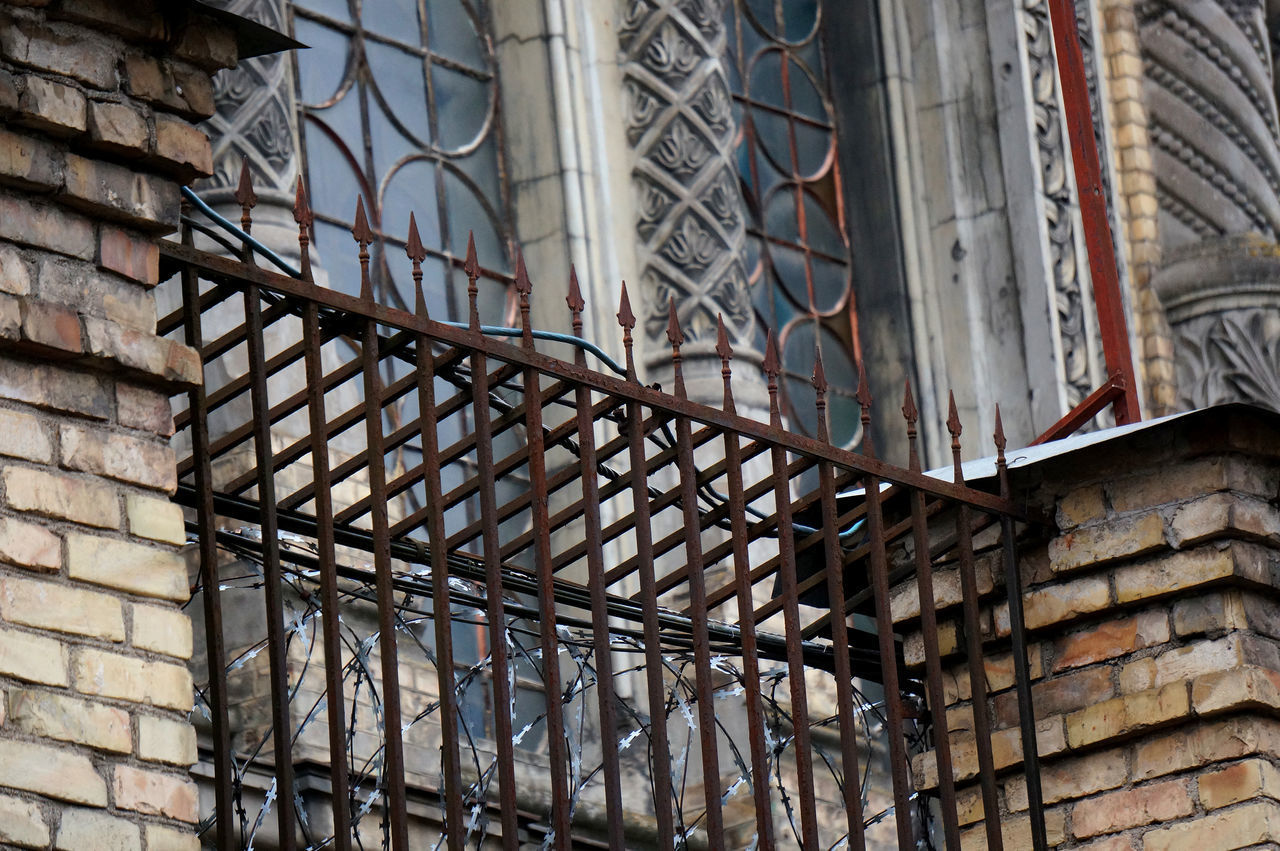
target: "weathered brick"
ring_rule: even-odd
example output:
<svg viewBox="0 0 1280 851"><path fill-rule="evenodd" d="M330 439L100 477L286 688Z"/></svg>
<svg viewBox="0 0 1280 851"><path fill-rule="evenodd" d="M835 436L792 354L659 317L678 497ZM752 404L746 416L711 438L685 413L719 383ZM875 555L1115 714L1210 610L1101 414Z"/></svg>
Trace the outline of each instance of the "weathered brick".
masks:
<svg viewBox="0 0 1280 851"><path fill-rule="evenodd" d="M173 545L182 545L187 541L182 510L179 506L165 499L129 493L126 497L126 512L130 533L135 536Z"/></svg>
<svg viewBox="0 0 1280 851"><path fill-rule="evenodd" d="M75 79L95 88L112 91L117 85L116 64L116 50L108 43L82 29L29 21L11 21L6 25L0 25L0 53L11 62Z"/></svg>
<svg viewBox="0 0 1280 851"><path fill-rule="evenodd" d="M83 353L83 345L80 320L75 310L62 305L25 299L21 306L21 330L23 339L40 346L71 354Z"/></svg>
<svg viewBox="0 0 1280 851"><path fill-rule="evenodd" d="M1024 623L1029 630L1067 622L1080 616L1102 610L1110 605L1110 586L1105 576L1094 576L1061 583L1024 594ZM995 609L995 624L997 634L1003 637L1009 634L1008 606L1006 602Z"/></svg>
<svg viewBox="0 0 1280 851"><path fill-rule="evenodd" d="M192 627L190 616L182 610L135 603L132 608L132 625L131 642L136 647L183 659L189 659L193 649Z"/></svg>
<svg viewBox="0 0 1280 851"><path fill-rule="evenodd" d="M1248 619L1242 593L1236 588L1199 594L1189 598L1177 600L1171 609L1171 619L1174 633L1181 637L1216 633L1248 627Z"/></svg>
<svg viewBox="0 0 1280 851"><path fill-rule="evenodd" d="M1115 511L1124 512L1148 509L1240 485L1247 487L1254 474L1242 469L1238 459L1218 455L1180 462L1175 466L1163 466L1153 471L1135 477L1115 479L1107 483L1108 493Z"/></svg>
<svg viewBox="0 0 1280 851"><path fill-rule="evenodd" d="M148 286L155 285L159 279L159 248L154 240L133 236L129 232L104 224L101 229L97 263L100 268L114 272Z"/></svg>
<svg viewBox="0 0 1280 851"><path fill-rule="evenodd" d="M0 409L0 455L20 458L41 463L48 463L52 460L53 444L40 418L26 412L8 409Z"/></svg>
<svg viewBox="0 0 1280 851"><path fill-rule="evenodd" d="M123 710L73 698L55 692L15 689L9 693L9 720L14 727L34 736L82 744L105 750L126 753L132 751L132 744L129 714Z"/></svg>
<svg viewBox="0 0 1280 851"><path fill-rule="evenodd" d="M2 576L0 580L0 613L8 622L54 631L82 635L114 641L124 641L123 609L119 600L113 596L72 587L58 582L50 582L14 576Z"/></svg>
<svg viewBox="0 0 1280 851"><path fill-rule="evenodd" d="M200 845L198 837L191 831L181 831L155 824L148 824L146 827L147 851L199 851Z"/></svg>
<svg viewBox="0 0 1280 851"><path fill-rule="evenodd" d="M1255 798L1265 797L1280 801L1280 770L1268 760L1250 759L1217 771L1200 774L1198 780L1199 800L1208 811Z"/></svg>
<svg viewBox="0 0 1280 851"><path fill-rule="evenodd" d="M60 800L101 807L107 804L107 785L88 758L71 752L64 748L24 742L8 739L0 739L0 786L32 792Z"/></svg>
<svg viewBox="0 0 1280 851"><path fill-rule="evenodd" d="M1231 848L1244 848L1257 844L1273 842L1280 833L1280 806L1271 801L1262 801L1220 811L1167 828L1149 831L1144 836L1144 851L1202 851L1207 848L1220 847L1224 838L1229 837Z"/></svg>
<svg viewBox="0 0 1280 851"><path fill-rule="evenodd" d="M74 87L36 76L27 76L19 102L22 123L52 136L67 137L83 134L87 126L87 101L84 95Z"/></svg>
<svg viewBox="0 0 1280 851"><path fill-rule="evenodd" d="M76 688L82 694L114 698L188 712L192 705L192 683L190 674L184 665L148 661L90 648L82 648L77 651L74 664Z"/></svg>
<svg viewBox="0 0 1280 851"><path fill-rule="evenodd" d="M989 695L1013 687L1015 680L1014 660L1012 654L988 654L983 660L986 687ZM944 699L948 705L971 699L971 684L967 664L962 663L952 667L944 668ZM1028 648L1028 666L1031 679L1038 680L1044 676L1042 645L1035 644Z"/></svg>
<svg viewBox="0 0 1280 851"><path fill-rule="evenodd" d="M64 304L74 304L84 318L106 319L147 334L154 335L156 317L154 296L148 289L108 271L99 271L89 264L70 261L50 256L42 259L39 266L38 287L40 298L46 301Z"/></svg>
<svg viewBox="0 0 1280 851"><path fill-rule="evenodd" d="M41 191L55 189L62 183L62 171L63 155L62 151L44 140L33 138L0 128L0 182L26 189Z"/></svg>
<svg viewBox="0 0 1280 851"><path fill-rule="evenodd" d="M0 238L16 243L33 246L87 260L93 259L96 248L93 224L80 215L40 201L11 195L0 195Z"/></svg>
<svg viewBox="0 0 1280 851"><path fill-rule="evenodd" d="M1124 751L1110 750L1078 757L1042 762L1042 797L1046 804L1082 798L1105 790L1117 788L1128 780ZM1028 801L1025 777L1013 776L1005 784L1006 799L1010 811L1016 812L1028 809Z"/></svg>
<svg viewBox="0 0 1280 851"><path fill-rule="evenodd" d="M173 421L172 408L168 396L151 388L121 381L116 388L118 422L121 426L144 431L164 437L171 436L173 432Z"/></svg>
<svg viewBox="0 0 1280 851"><path fill-rule="evenodd" d="M67 563L70 578L106 586L141 595L183 602L188 596L186 565L177 553L148 545L73 532L67 539L68 550Z"/></svg>
<svg viewBox="0 0 1280 851"><path fill-rule="evenodd" d="M1187 684L1176 682L1162 687L1111 699L1068 715L1066 719L1066 734L1069 747L1076 749L1118 737L1132 731L1160 724L1189 715L1190 709Z"/></svg>
<svg viewBox="0 0 1280 851"><path fill-rule="evenodd" d="M7 842L23 848L46 848L50 841L50 831L39 806L29 801L0 794L0 842Z"/></svg>
<svg viewBox="0 0 1280 851"><path fill-rule="evenodd" d="M129 51L125 55L123 63L124 75L124 86L127 92L135 97L154 102L166 103L168 98L172 97L173 83L164 66L158 58L139 51Z"/></svg>
<svg viewBox="0 0 1280 851"><path fill-rule="evenodd" d="M1120 670L1119 683L1123 692L1132 693L1160 686L1177 681L1189 681L1204 674L1237 668L1246 661L1241 636L1229 635L1216 640L1199 642L1183 647L1174 648L1160 654L1130 663Z"/></svg>
<svg viewBox="0 0 1280 851"><path fill-rule="evenodd" d="M976 777L978 773L978 761L975 737L972 733L964 732L950 735L953 775L959 783ZM994 733L991 737L993 762L998 771L1021 761L1020 729L1008 728ZM1040 719L1036 725L1037 753L1042 758L1063 752L1066 748L1061 717ZM911 761L911 769L918 787L924 789L936 788L938 784L937 763L933 751L914 756Z"/></svg>
<svg viewBox="0 0 1280 851"><path fill-rule="evenodd" d="M1048 548L1051 568L1054 573L1062 573L1086 567L1090 568L1120 559L1133 557L1166 547L1163 520L1158 514L1150 513L1138 517L1117 519L1106 523L1065 533L1051 541Z"/></svg>
<svg viewBox="0 0 1280 851"><path fill-rule="evenodd" d="M1184 781L1166 781L1133 789L1117 791L1079 802L1074 807L1072 817L1072 833L1079 838L1087 838L1156 822L1167 822L1190 815L1194 807Z"/></svg>
<svg viewBox="0 0 1280 851"><path fill-rule="evenodd" d="M155 155L185 180L211 175L213 170L211 148L207 134L183 119L158 114L155 118Z"/></svg>
<svg viewBox="0 0 1280 851"><path fill-rule="evenodd" d="M185 110L179 110L188 118L198 120L206 119L214 114L216 109L213 84L209 72L179 60L172 59L167 63L174 82L174 92L185 104Z"/></svg>
<svg viewBox="0 0 1280 851"><path fill-rule="evenodd" d="M891 616L895 623L920 617L919 592L918 584L913 581L902 583L894 588L891 597ZM962 604L962 592L958 569L944 569L934 572L934 591L935 605L938 611ZM980 595L990 594L994 587L991 572L992 558L978 557L974 563L975 584Z"/></svg>
<svg viewBox="0 0 1280 851"><path fill-rule="evenodd" d="M63 196L66 203L109 218L113 218L151 232L163 233L172 231L176 227L179 209L179 190L177 184L154 175L146 174L124 166L69 154L65 162Z"/></svg>
<svg viewBox="0 0 1280 851"><path fill-rule="evenodd" d="M212 73L224 68L235 68L238 62L239 53L235 38L231 30L225 26L202 16L193 15L181 33L174 48L174 55L191 62L207 71Z"/></svg>
<svg viewBox="0 0 1280 851"><path fill-rule="evenodd" d="M31 273L30 266L14 246L0 246L0 291L16 295L27 295L31 289Z"/></svg>
<svg viewBox="0 0 1280 851"><path fill-rule="evenodd" d="M159 772L140 769L129 766L116 766L113 776L113 796L116 807L153 815L161 815L191 823L197 821L196 785L189 779Z"/></svg>
<svg viewBox="0 0 1280 851"><path fill-rule="evenodd" d="M1103 518L1107 511L1102 486L1098 484L1090 484L1071 491L1061 498L1057 505L1057 522L1059 529L1065 530L1074 528Z"/></svg>
<svg viewBox="0 0 1280 851"><path fill-rule="evenodd" d="M197 761L197 741L194 727L184 720L174 720L146 715L138 717L139 744L138 757L144 760L180 766L191 766Z"/></svg>
<svg viewBox="0 0 1280 851"><path fill-rule="evenodd" d="M20 566L43 570L58 570L61 566L61 538L43 527L27 523L11 518L0 518L0 561Z"/></svg>
<svg viewBox="0 0 1280 851"><path fill-rule="evenodd" d="M1003 819L1001 826L1003 848L1020 849L1033 847L1029 817ZM1066 815L1064 809L1057 808L1045 811L1046 838L1050 847L1056 847L1064 843L1067 836L1065 826ZM981 826L967 829L961 836L961 851L982 851L987 848L985 829Z"/></svg>
<svg viewBox="0 0 1280 851"><path fill-rule="evenodd" d="M92 473L143 486L171 492L176 486L176 464L173 451L168 445L127 434L114 433L79 426L63 425L60 430L63 466L78 471Z"/></svg>
<svg viewBox="0 0 1280 851"><path fill-rule="evenodd" d="M55 844L56 851L80 851L91 848L97 851L138 851L141 847L140 826L132 822L97 810L69 809L63 813Z"/></svg>
<svg viewBox="0 0 1280 851"><path fill-rule="evenodd" d="M94 148L123 157L140 157L146 153L150 143L150 131L145 117L141 112L126 104L104 101L89 101L87 109L87 129Z"/></svg>
<svg viewBox="0 0 1280 851"><path fill-rule="evenodd" d="M1141 840L1135 836L1113 836L1074 846L1077 851L1135 851L1139 846Z"/></svg>
<svg viewBox="0 0 1280 851"><path fill-rule="evenodd" d="M1114 572L1117 602L1126 603L1159 597L1173 592L1187 589L1232 576L1261 581L1269 581L1268 555L1265 550L1257 545L1239 542L1233 542L1224 548L1207 545L1162 556L1137 565L1124 566Z"/></svg>
<svg viewBox="0 0 1280 851"><path fill-rule="evenodd" d="M15 112L19 109L20 95L19 80L12 74L5 70L0 70L0 115L7 115Z"/></svg>
<svg viewBox="0 0 1280 851"><path fill-rule="evenodd" d="M1245 668L1208 674L1196 678L1192 685L1192 701L1196 712L1202 714L1247 708L1280 709L1280 672L1255 666L1249 666Z"/></svg>
<svg viewBox="0 0 1280 851"><path fill-rule="evenodd" d="M57 640L15 630L0 629L0 674L31 682L61 686L68 685L68 675L64 643Z"/></svg>
<svg viewBox="0 0 1280 851"><path fill-rule="evenodd" d="M1150 611L1128 618L1117 620L1109 620L1063 638L1055 642L1053 671L1056 672L1114 658L1137 650L1167 642L1170 637L1168 616L1162 611Z"/></svg>
<svg viewBox="0 0 1280 851"><path fill-rule="evenodd" d="M26 511L103 528L118 528L121 520L117 497L114 489L91 479L70 476L27 467L9 467L0 472L5 486L7 504L15 510Z"/></svg>
<svg viewBox="0 0 1280 851"><path fill-rule="evenodd" d="M1260 540L1280 538L1280 512L1267 501L1253 497L1230 493L1216 493L1194 500L1178 508L1170 524L1170 541L1175 547L1180 548L1222 536Z"/></svg>
<svg viewBox="0 0 1280 851"><path fill-rule="evenodd" d="M1132 772L1135 782L1255 754L1280 756L1280 723L1271 719L1251 717L1230 717L1222 720L1203 722L1165 735L1143 739L1134 749Z"/></svg>
<svg viewBox="0 0 1280 851"><path fill-rule="evenodd" d="M1115 693L1109 668L1100 666L1041 681L1033 686L1033 704L1037 715L1041 717L1069 713L1111 698ZM994 703L996 725L1003 727L1015 726L1019 719L1017 696L1012 690L996 696Z"/></svg>
<svg viewBox="0 0 1280 851"><path fill-rule="evenodd" d="M129 6L122 6L115 0L64 0L55 11L58 17L92 26L96 30L109 32L128 37L132 40L161 41L168 35L164 17L154 0L133 0Z"/></svg>
<svg viewBox="0 0 1280 851"><path fill-rule="evenodd" d="M156 376L182 386L194 386L203 378L198 353L180 342L156 336L149 331L140 331L114 322L87 316L83 321L88 352L100 357L108 358L150 376Z"/></svg>

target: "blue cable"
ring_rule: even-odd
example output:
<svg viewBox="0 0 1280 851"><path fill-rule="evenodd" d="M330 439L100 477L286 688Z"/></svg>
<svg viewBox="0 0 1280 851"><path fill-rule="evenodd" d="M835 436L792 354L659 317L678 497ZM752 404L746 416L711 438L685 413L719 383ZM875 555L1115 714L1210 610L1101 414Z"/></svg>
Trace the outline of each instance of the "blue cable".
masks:
<svg viewBox="0 0 1280 851"><path fill-rule="evenodd" d="M193 191L185 185L182 189L183 196L211 219L265 257L291 277L298 278L301 274L300 270L294 267L270 249L216 212Z"/></svg>

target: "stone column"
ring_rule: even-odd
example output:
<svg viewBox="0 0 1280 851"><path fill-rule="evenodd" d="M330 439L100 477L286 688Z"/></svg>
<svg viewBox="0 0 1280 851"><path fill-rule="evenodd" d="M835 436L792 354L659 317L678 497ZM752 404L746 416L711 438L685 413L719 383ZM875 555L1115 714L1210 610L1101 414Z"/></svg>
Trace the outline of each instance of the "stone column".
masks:
<svg viewBox="0 0 1280 851"><path fill-rule="evenodd" d="M1280 390L1273 379L1280 326L1270 318L1280 305L1280 266L1273 247L1280 230L1280 128L1263 0L1236 2L1191 2L1187 0L1159 0L1140 5L1138 22L1143 56L1164 265L1153 281L1173 328L1180 404L1188 408L1238 398L1280 408Z"/></svg>
<svg viewBox="0 0 1280 851"><path fill-rule="evenodd" d="M286 52L247 59L236 68L218 75L214 91L216 111L204 125L212 142L214 174L196 187L202 198L238 225L241 209L234 197L243 160L249 163L259 204L253 210L253 236L281 255L292 260L298 257L297 228L292 216L295 189L300 170L295 82L292 57ZM284 0L223 0L214 4L280 32L287 32Z"/></svg>
<svg viewBox="0 0 1280 851"><path fill-rule="evenodd" d="M1219 847L1227 836L1235 848L1276 841L1280 833L1274 761L1280 754L1280 612L1275 605L1276 564L1280 559L1280 512L1272 502L1280 484L1280 418L1244 407L1196 414L1011 471L1014 494L1045 510L1052 523L1042 536L1025 535L1020 560L1049 843L1051 847L1154 850ZM1026 782L1018 769L1021 753L999 552L980 560L978 580L988 624L984 656L996 767L1014 769L999 780L1000 819L1006 847L1029 848ZM945 674L947 722L955 760L965 847L983 846L983 803L978 789L968 669L954 657ZM907 663L923 666L917 599L913 584L895 592L894 617L904 625ZM959 590L952 571L935 576L944 653L956 652ZM938 784L932 752L914 760L914 775L925 789Z"/></svg>
<svg viewBox="0 0 1280 851"><path fill-rule="evenodd" d="M619 26L619 39L625 55L623 66L628 140L634 152L633 182L636 195L638 254L643 267L642 350L647 370L660 380L671 374L667 338L668 299L674 299L686 342L682 350L690 398L718 405L722 397L719 360L715 352L718 314L723 314L738 365L739 406L763 408L763 382L757 367L763 355L755 349L755 319L745 271L745 212L733 155L738 137L724 59L727 43L722 0L629 0Z"/></svg>
<svg viewBox="0 0 1280 851"><path fill-rule="evenodd" d="M146 1L65 0L61 4L0 2L0 384L0 844L43 848L196 849L197 792L187 769L196 761L195 734L186 716L192 705L190 620L179 607L188 597L182 513L168 498L176 484L169 394L202 379L196 352L155 334L153 287L159 279L158 237L177 225L180 184L212 171L208 140L192 123L213 113L211 73L237 62L233 33L182 4Z"/></svg>

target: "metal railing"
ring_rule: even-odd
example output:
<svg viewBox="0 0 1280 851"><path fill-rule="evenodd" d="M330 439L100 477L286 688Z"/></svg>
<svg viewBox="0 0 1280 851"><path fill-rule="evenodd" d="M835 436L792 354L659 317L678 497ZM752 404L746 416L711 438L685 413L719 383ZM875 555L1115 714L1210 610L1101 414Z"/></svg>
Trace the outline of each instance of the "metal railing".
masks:
<svg viewBox="0 0 1280 851"><path fill-rule="evenodd" d="M903 412L911 463L906 469L879 461L868 436L859 454L830 445L821 359L813 376L820 433L812 440L784 428L777 403L778 357L771 339L765 361L772 420L756 423L734 409L731 348L720 327L724 406L709 408L686 399L681 360L683 337L672 306L668 330L674 379L671 395L639 383L632 354L633 316L624 285L618 316L625 360L619 377L589 368L577 279L566 292L573 335L542 334L530 326L530 278L520 260L515 277L521 327L501 330L479 322L475 248L467 252L469 321L451 324L428 317L422 290L421 241L411 218L407 237L417 311L399 311L373 301L364 208L354 229L363 276L359 298L315 285L308 260L310 212L300 185L296 207L301 263L293 276L254 265L247 185L241 230L220 228L233 259L195 248L200 222L186 219L181 243L162 243L163 267L180 282L182 305L159 324L201 352L206 378L177 416L181 502L192 509L199 559L193 603L206 634L197 713L206 718L213 804L201 829L223 849L275 842L281 847L466 847L489 835L511 849L530 842L563 849L595 838L609 847L915 845L929 835L958 848L960 829L942 670L967 658L987 845L1001 848L974 537L997 527L1007 593L1033 835L1044 837L1014 535L1019 509L1009 500L997 411L999 495L967 487L960 472L960 424L952 406L953 481L923 474L916 451L916 413L908 385ZM905 668L890 609L894 587L917 586L925 661L922 681ZM932 571L944 563L960 574L960 646L945 657L940 646ZM909 772L912 753L930 749L937 768L938 827ZM540 352L538 338L574 344L572 363ZM866 436L872 401L862 374L858 401ZM243 632L249 607L265 635Z"/></svg>

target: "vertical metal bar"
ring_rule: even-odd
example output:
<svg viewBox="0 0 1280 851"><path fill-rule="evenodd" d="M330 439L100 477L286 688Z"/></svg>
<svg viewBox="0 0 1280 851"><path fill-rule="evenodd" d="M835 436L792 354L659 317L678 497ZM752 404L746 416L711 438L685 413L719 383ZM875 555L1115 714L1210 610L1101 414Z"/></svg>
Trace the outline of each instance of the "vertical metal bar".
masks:
<svg viewBox="0 0 1280 851"><path fill-rule="evenodd" d="M1014 520L1008 514L1000 514L1001 530L1016 691L1019 710L1021 740L1033 845L1035 851L1047 851L1047 844L1032 692L1031 687L1020 576L1018 569ZM1007 500L1011 497L1005 453L1005 440L999 409L997 405L995 437L997 448L997 469L1001 497Z"/></svg>
<svg viewBox="0 0 1280 851"><path fill-rule="evenodd" d="M756 815L756 834L760 851L771 851L775 846L769 787L768 749L764 737L765 723L762 703L754 605L750 575L751 570L741 449L737 432L725 430L723 437L736 594L742 650L753 798ZM724 393L724 411L736 415L736 405L732 394L730 360L732 354L722 319L718 319L717 351L721 358ZM861 828L861 805L860 795L857 802L858 820ZM855 753L853 775L857 777ZM846 784L849 775L846 765Z"/></svg>
<svg viewBox="0 0 1280 851"><path fill-rule="evenodd" d="M271 435L260 294L257 285L247 285L244 295L250 380L250 392L258 485L257 495L262 539L270 686L272 701L273 749L277 790L277 811L281 848L285 851L293 851L296 847L293 770L291 751L292 736L283 609L282 580L272 458Z"/></svg>
<svg viewBox="0 0 1280 851"><path fill-rule="evenodd" d="M434 367L431 339L421 332L416 339L416 373L421 423L421 439L423 447L425 499L428 511L426 521L429 546L437 676L440 706L441 741L444 784L445 829L449 851L462 851L466 832L462 806L464 793L459 750L458 713L452 635L450 592L448 580L448 556L441 481L434 382ZM425 318L425 306L419 295L418 318Z"/></svg>
<svg viewBox="0 0 1280 851"><path fill-rule="evenodd" d="M911 848L915 845L910 815L910 791L908 785L908 761L905 747L902 703L890 601L890 592L879 479L869 473L865 478L866 519L870 546L869 556L876 617L876 625L888 723L888 741L892 779L896 830L900 848ZM859 362L857 399L860 405L864 455L875 458L870 426L871 395L863 363Z"/></svg>
<svg viewBox="0 0 1280 851"><path fill-rule="evenodd" d="M960 504L957 511L957 543L963 606L964 627L974 725L984 812L984 825L989 851L1002 851L1003 847L988 711L988 699L979 615L979 604L972 541L971 513L967 505ZM957 484L964 480L958 477Z"/></svg>
<svg viewBox="0 0 1280 851"><path fill-rule="evenodd" d="M379 373L381 349L376 320L365 316L361 335L361 361L363 377L363 401L370 496L370 511L379 631L379 651L381 667L384 746L384 786L389 814L391 844L394 851L408 851L406 800L396 629L397 620L390 549L382 407L382 382ZM359 260L361 267L361 304L368 311L375 306L370 278L368 245L373 241L362 200L358 197L353 236L360 247Z"/></svg>
<svg viewBox="0 0 1280 851"><path fill-rule="evenodd" d="M820 461L818 467L824 550L837 697L844 794L848 833L848 846L858 851L865 849L864 818L862 803L861 774L857 749L857 725L853 706L852 677L847 622L845 613L844 560L840 537L834 469L829 461ZM817 439L824 444L830 442L827 419L826 384L820 350L816 352L813 382L817 395Z"/></svg>
<svg viewBox="0 0 1280 851"><path fill-rule="evenodd" d="M962 501L957 507L957 557L962 596L962 611L978 763L984 810L984 827L989 851L1002 851L1003 847L988 712L988 698L981 630L979 600L973 551L971 511ZM958 427L952 433L953 479L957 485L964 485Z"/></svg>
<svg viewBox="0 0 1280 851"><path fill-rule="evenodd" d="M534 560L538 589L539 623L546 702L546 721L552 793L552 828L555 832L555 848L569 849L571 836L567 749L564 732L562 685L559 666L559 646L556 628L556 606L550 535L546 465L539 374L536 369L527 368L524 373L525 420L529 455L528 467L533 496L531 503L531 517L534 534Z"/></svg>
<svg viewBox="0 0 1280 851"><path fill-rule="evenodd" d="M802 847L808 851L815 851L818 847L818 832L807 700L804 676L803 651L796 586L797 576L792 528L790 483L785 449L775 444L771 449L779 550L779 575L783 593L783 610L788 672L796 750L797 782L802 830ZM767 340L764 368L767 375L770 400L771 424L778 429L782 425L778 397L778 377L780 366L773 336L771 331Z"/></svg>
<svg viewBox="0 0 1280 851"><path fill-rule="evenodd" d="M519 847L512 723L512 698L503 596L502 573L489 399L489 380L485 355L478 347L472 350L470 357L479 498L482 524L482 545L486 579L486 606L490 647L491 677L501 803L502 840L504 848L514 851Z"/></svg>
<svg viewBox="0 0 1280 851"><path fill-rule="evenodd" d="M666 715L666 696L658 608L646 459L643 410L638 402L629 399L626 408L633 524L643 621L646 684L651 723L650 736L652 759L651 769L659 846L664 851L672 851L676 845L673 814L670 749ZM627 380L638 383L634 360L632 332L636 321L630 305L625 282L623 282L618 318L623 330Z"/></svg>
<svg viewBox="0 0 1280 851"><path fill-rule="evenodd" d="M317 559L320 572L322 625L325 660L331 794L334 817L334 842L339 851L348 851L351 847L351 821L344 710L342 646L339 627L339 607L328 446L325 438L326 414L318 307L314 301L307 301L303 308L302 330L304 339L309 421L315 500Z"/></svg>
<svg viewBox="0 0 1280 851"><path fill-rule="evenodd" d="M199 542L203 613L205 622L207 663L209 676L209 699L212 725L216 840L219 851L230 851L234 846L233 764L231 756L226 675L226 655L223 637L216 532L205 385L202 381L188 393ZM181 275L184 304L185 337L188 346L198 351L202 348L202 321L197 274L189 267L184 266ZM193 243L191 227L183 226L182 243L189 248Z"/></svg>
<svg viewBox="0 0 1280 851"><path fill-rule="evenodd" d="M585 538L595 666L597 675L596 688L601 731L602 767L604 775L606 812L610 848L619 851L624 848L622 805L613 668L603 559L597 459L590 387L582 384L575 384L576 429L579 443L579 462ZM576 335L581 337L581 311L584 306L575 273L571 267L568 303L572 312ZM577 348L576 360L580 366L585 366L585 354Z"/></svg>
<svg viewBox="0 0 1280 851"><path fill-rule="evenodd" d="M1118 274L1115 250L1094 133L1094 126L1074 0L1049 0L1057 62L1075 173L1099 327L1109 378L1123 381L1124 393L1114 401L1113 409L1117 426L1141 420L1136 379Z"/></svg>
<svg viewBox="0 0 1280 851"><path fill-rule="evenodd" d="M940 655L936 606L924 492L913 487L910 494L911 520L922 633L926 662L926 688L934 726L934 743L946 847L956 849L960 848L958 814ZM917 413L908 382L903 410L907 420L910 470L918 473L922 467L917 449L916 424ZM952 396L948 426L953 428L953 434L958 434L959 421Z"/></svg>

